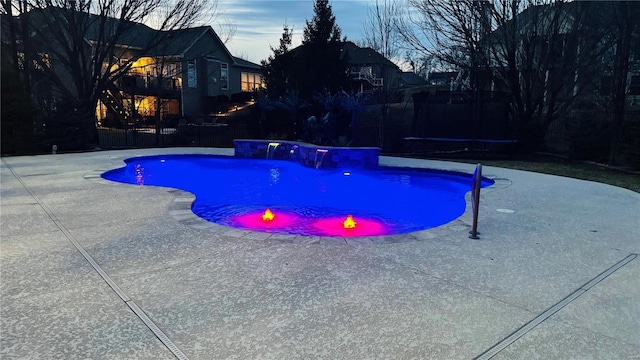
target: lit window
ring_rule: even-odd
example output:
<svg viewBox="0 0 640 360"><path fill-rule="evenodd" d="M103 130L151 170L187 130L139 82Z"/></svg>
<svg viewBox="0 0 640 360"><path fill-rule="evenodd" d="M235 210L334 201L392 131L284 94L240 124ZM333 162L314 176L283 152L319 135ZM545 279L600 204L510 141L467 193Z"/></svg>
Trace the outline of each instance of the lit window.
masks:
<svg viewBox="0 0 640 360"><path fill-rule="evenodd" d="M221 63L221 71L220 75L221 85L221 89L226 90L228 90L229 86L229 75L228 64L224 63Z"/></svg>
<svg viewBox="0 0 640 360"><path fill-rule="evenodd" d="M264 87L262 75L258 74L242 72L241 75L241 91L254 91L263 87Z"/></svg>

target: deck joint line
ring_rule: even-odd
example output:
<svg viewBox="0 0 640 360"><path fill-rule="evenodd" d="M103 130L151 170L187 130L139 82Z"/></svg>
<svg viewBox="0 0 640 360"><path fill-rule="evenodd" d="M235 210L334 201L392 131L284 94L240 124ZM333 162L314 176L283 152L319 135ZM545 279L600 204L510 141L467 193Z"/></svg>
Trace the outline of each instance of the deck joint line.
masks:
<svg viewBox="0 0 640 360"><path fill-rule="evenodd" d="M121 299L134 313L153 333L178 360L188 360L188 358L154 322L126 294L101 267L73 236L55 215L51 209L39 199L35 193L28 187L17 173L13 169L13 168L3 160L2 161L16 178L23 187L43 210L56 226L63 234L74 246L101 277Z"/></svg>
<svg viewBox="0 0 640 360"><path fill-rule="evenodd" d="M586 292L594 286L630 262L637 258L638 254L631 254L626 257L601 273L580 287L563 299L549 308L529 322L524 325L508 336L494 345L478 356L473 359L477 360L485 360L490 359L506 348L521 337L546 320L554 314Z"/></svg>

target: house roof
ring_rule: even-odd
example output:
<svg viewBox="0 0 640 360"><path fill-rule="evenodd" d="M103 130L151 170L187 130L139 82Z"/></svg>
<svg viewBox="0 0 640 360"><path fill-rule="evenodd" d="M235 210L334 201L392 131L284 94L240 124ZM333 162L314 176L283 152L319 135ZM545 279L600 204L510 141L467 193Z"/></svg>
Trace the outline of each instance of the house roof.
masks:
<svg viewBox="0 0 640 360"><path fill-rule="evenodd" d="M88 42L98 41L100 37L100 30L115 29L119 26L124 26L124 31L118 39L118 45L138 49L146 49L151 42L159 41L159 45L147 50L144 55L155 56L184 56L185 52L194 46L198 39L209 33L213 36L228 55L237 64L238 58L233 57L213 29L209 26L203 26L166 31L155 30L144 24L91 14L76 11L77 15L84 16L80 21L86 21L87 27L85 38ZM68 9L53 7L42 9L34 9L29 12L29 16L66 16L63 14L54 14L58 12L68 11ZM259 68L259 65L243 60L242 66ZM7 21L2 21L4 26ZM4 37L5 31L2 31Z"/></svg>
<svg viewBox="0 0 640 360"><path fill-rule="evenodd" d="M533 26L544 29L558 26L558 33L565 34L575 30L574 24L576 20L589 26L579 28L582 31L600 31L601 28L606 26L606 22L611 18L611 7L607 6L607 2L599 1L569 1L567 2L555 2L547 4L532 5L525 8L518 14L516 20L521 32L525 31L530 33L534 32ZM500 36L501 29L499 27L490 32L490 38L495 38ZM510 19L505 22L510 25L513 23L514 19ZM540 32L540 29L535 29L536 32Z"/></svg>
<svg viewBox="0 0 640 360"><path fill-rule="evenodd" d="M349 41L341 43L342 47L343 55L348 65L353 66L380 65L391 67L400 72L400 70L398 66L373 49L366 47L360 47ZM302 44L288 51L290 54L295 57L303 53L306 45Z"/></svg>
<svg viewBox="0 0 640 360"><path fill-rule="evenodd" d="M237 66L249 68L257 70L262 70L262 67L259 65L254 63L237 57L233 57L236 66Z"/></svg>
<svg viewBox="0 0 640 360"><path fill-rule="evenodd" d="M146 25L130 21L87 13L78 11L70 12L72 10L51 6L46 8L34 8L27 13L19 16L28 16L30 25L36 27L41 24L47 25L47 22L57 22L61 19L68 19L73 13L73 16L81 27L86 29L84 37L88 42L99 41L100 37L105 37L105 33L114 33L120 25L123 33L118 38L119 43L117 45L140 49L145 47L158 32Z"/></svg>
<svg viewBox="0 0 640 360"><path fill-rule="evenodd" d="M201 27L188 28L170 31L166 31L160 32L161 39L159 45L153 48L149 55L154 56L181 56L195 44L197 40L205 34L208 30L214 31L208 26L199 26Z"/></svg>
<svg viewBox="0 0 640 360"><path fill-rule="evenodd" d="M433 72L429 73L428 80L431 81L440 80L444 80L448 81L454 78L458 75L458 72L454 72L451 71L447 72Z"/></svg>
<svg viewBox="0 0 640 360"><path fill-rule="evenodd" d="M360 47L352 42L348 41L343 44L343 50L347 57L347 63L351 65L363 65L378 64L393 67L399 70L398 66L382 55L373 49L366 47Z"/></svg>
<svg viewBox="0 0 640 360"><path fill-rule="evenodd" d="M402 72L401 75L401 80L404 84L411 85L422 85L426 83L426 81L421 77L417 74L413 72Z"/></svg>

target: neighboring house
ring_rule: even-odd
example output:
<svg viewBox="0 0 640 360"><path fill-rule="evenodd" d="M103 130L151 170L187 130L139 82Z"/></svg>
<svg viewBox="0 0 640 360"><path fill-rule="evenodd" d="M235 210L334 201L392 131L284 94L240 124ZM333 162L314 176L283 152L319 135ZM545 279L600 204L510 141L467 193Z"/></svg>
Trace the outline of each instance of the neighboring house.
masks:
<svg viewBox="0 0 640 360"><path fill-rule="evenodd" d="M398 66L373 49L360 47L348 41L343 44L343 53L349 68L349 72L354 89L358 89L362 92L380 90L393 90L401 87L401 79L402 72Z"/></svg>
<svg viewBox="0 0 640 360"><path fill-rule="evenodd" d="M129 64L131 58L137 58L125 75L114 82L108 84L96 108L96 117L99 125L115 125L142 121L159 116L162 121L184 117L210 115L225 110L228 102L239 93L254 91L264 86L262 71L259 65L233 56L210 26L195 27L165 32L160 32L140 23L131 23L129 28L116 46L121 64ZM89 29L84 40L90 47L100 35L97 29ZM2 17L3 32L2 37L3 44L9 44L6 16ZM66 71L54 63L60 60L47 58L53 72ZM148 50L150 41L161 38L160 44ZM61 11L55 8L48 8L43 11ZM106 18L113 23L118 23L118 19ZM84 14L90 17L97 15Z"/></svg>
<svg viewBox="0 0 640 360"><path fill-rule="evenodd" d="M404 88L408 88L418 86L422 86L427 84L427 81L423 78L417 74L413 72L402 72L400 75L400 87Z"/></svg>
<svg viewBox="0 0 640 360"><path fill-rule="evenodd" d="M433 86L446 87L447 90L451 83L455 80L459 73L457 72L430 72L428 79L428 83Z"/></svg>
<svg viewBox="0 0 640 360"><path fill-rule="evenodd" d="M169 118L211 115L225 110L219 105L228 103L233 94L253 91L263 87L263 79L260 65L232 56L224 44L210 26L193 28L183 29L167 34L167 41L146 56L137 60L127 76L123 77L118 84L114 84L113 91L120 91L124 108L130 108L129 113L139 117L151 117L155 115L157 98L161 101L161 119ZM109 114L118 111L116 107L108 105L115 97L107 94L99 105L99 119L109 118Z"/></svg>
<svg viewBox="0 0 640 360"><path fill-rule="evenodd" d="M607 2L567 2L569 3L551 4L530 6L518 15L519 31L519 53L526 47L530 51L517 54L518 68L523 73L531 70L540 71L545 82L561 83L562 90L558 93L560 99L573 97L582 90L593 91L605 96L610 95L613 67L613 57L616 50L615 42L601 38L613 15L607 12ZM640 36L636 33L632 38L631 55L627 77L627 94L633 97L640 95ZM504 63L505 59L497 58L493 53L490 57L490 66L494 73L493 79L499 80L487 85L487 90L507 91L499 79L506 76L497 64ZM489 41L502 42L499 27L488 37ZM580 29L575 28L575 13L583 10Z"/></svg>

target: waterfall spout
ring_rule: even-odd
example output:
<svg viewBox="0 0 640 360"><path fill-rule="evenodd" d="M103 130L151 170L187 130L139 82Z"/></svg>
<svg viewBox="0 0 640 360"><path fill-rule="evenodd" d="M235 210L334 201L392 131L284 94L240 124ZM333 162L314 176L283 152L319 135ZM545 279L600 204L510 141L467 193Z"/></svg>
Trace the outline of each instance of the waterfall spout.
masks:
<svg viewBox="0 0 640 360"><path fill-rule="evenodd" d="M269 159L273 159L273 157L277 148L280 144L281 143L272 142L268 144L266 152L266 158Z"/></svg>
<svg viewBox="0 0 640 360"><path fill-rule="evenodd" d="M321 149L317 149L315 155L315 161L314 159L315 168L318 169L322 166L322 163L325 156L328 151L329 150Z"/></svg>

